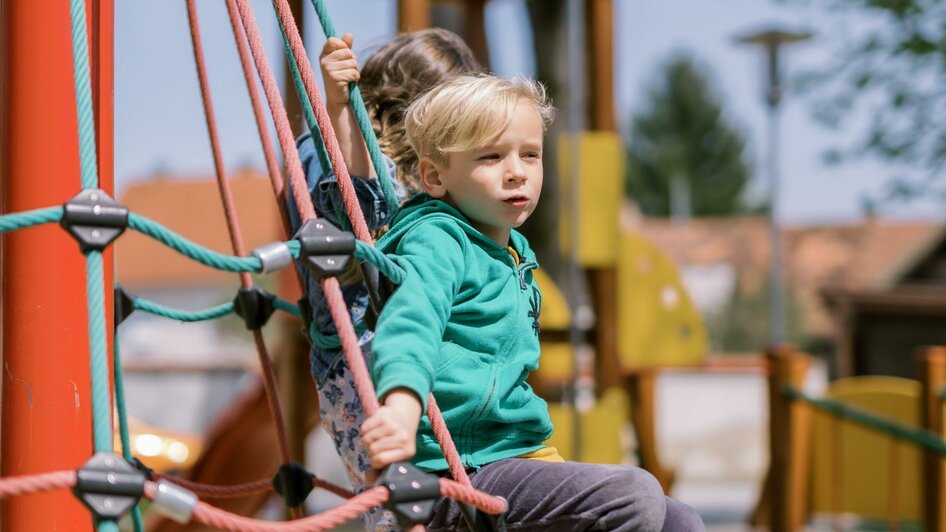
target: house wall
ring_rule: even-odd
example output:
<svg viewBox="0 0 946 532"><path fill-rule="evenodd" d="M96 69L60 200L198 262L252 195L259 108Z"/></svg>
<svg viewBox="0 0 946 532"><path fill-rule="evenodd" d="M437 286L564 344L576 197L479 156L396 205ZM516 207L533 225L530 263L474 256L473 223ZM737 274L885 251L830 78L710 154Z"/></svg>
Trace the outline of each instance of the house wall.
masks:
<svg viewBox="0 0 946 532"><path fill-rule="evenodd" d="M929 345L946 345L946 315L918 315L900 311L896 313L868 313L860 315L856 321L853 371L855 375L889 375L914 379L918 378L915 355L919 347Z"/></svg>

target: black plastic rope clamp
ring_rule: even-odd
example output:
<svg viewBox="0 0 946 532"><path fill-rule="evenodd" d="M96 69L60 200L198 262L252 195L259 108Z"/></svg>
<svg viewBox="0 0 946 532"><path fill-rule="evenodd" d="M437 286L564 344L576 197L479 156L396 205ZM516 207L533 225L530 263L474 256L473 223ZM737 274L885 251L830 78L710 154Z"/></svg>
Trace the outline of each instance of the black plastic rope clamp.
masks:
<svg viewBox="0 0 946 532"><path fill-rule="evenodd" d="M111 453L97 452L77 472L77 481L73 491L76 497L91 510L97 520L117 520L137 504L144 492L145 475L139 470L119 456Z"/></svg>
<svg viewBox="0 0 946 532"><path fill-rule="evenodd" d="M122 323L135 311L134 302L134 297L128 294L120 284L116 284L114 288L114 304L113 308L114 314L114 327L118 327Z"/></svg>
<svg viewBox="0 0 946 532"><path fill-rule="evenodd" d="M389 491L389 498L385 506L395 513L401 526L406 528L415 524L428 522L432 515L434 506L441 495L440 486L440 479L436 475L425 473L408 462L396 462L387 467L377 480L377 485L386 487Z"/></svg>
<svg viewBox="0 0 946 532"><path fill-rule="evenodd" d="M239 290L233 302L235 313L243 319L244 323L248 330L256 330L264 326L275 310L275 296L262 288L254 285L248 288L242 287Z"/></svg>
<svg viewBox="0 0 946 532"><path fill-rule="evenodd" d="M343 231L323 218L310 220L301 226L294 237L301 243L300 258L305 266L315 272L317 278L321 279L327 276L336 276L345 271L355 249L355 239L353 233Z"/></svg>
<svg viewBox="0 0 946 532"><path fill-rule="evenodd" d="M64 209L60 224L68 233L76 239L83 253L95 250L102 251L114 240L124 232L128 225L128 209L117 202L101 189L84 189L63 205Z"/></svg>
<svg viewBox="0 0 946 532"><path fill-rule="evenodd" d="M313 489L313 484L316 476L297 462L292 461L287 464L281 465L278 469L272 480L274 489L278 494L282 496L287 507L295 507L301 505L306 499Z"/></svg>
<svg viewBox="0 0 946 532"><path fill-rule="evenodd" d="M145 475L146 480L152 480L156 478L156 475L154 470L146 465L137 457L133 457L130 463L138 470Z"/></svg>

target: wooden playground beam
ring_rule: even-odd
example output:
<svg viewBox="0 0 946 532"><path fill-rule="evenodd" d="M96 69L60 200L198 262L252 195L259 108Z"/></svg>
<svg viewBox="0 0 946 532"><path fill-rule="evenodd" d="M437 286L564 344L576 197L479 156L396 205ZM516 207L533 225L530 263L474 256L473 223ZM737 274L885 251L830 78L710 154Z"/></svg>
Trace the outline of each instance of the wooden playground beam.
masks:
<svg viewBox="0 0 946 532"><path fill-rule="evenodd" d="M939 435L946 433L944 425L944 403L941 395L946 388L946 347L938 346L921 348L918 354L919 370L921 385L920 410L923 427ZM922 479L924 499L923 504L924 530L935 532L946 532L946 461L943 456L928 450L923 455Z"/></svg>
<svg viewBox="0 0 946 532"><path fill-rule="evenodd" d="M402 33L429 28L431 24L431 4L430 0L398 0L397 5L397 24L398 32Z"/></svg>
<svg viewBox="0 0 946 532"><path fill-rule="evenodd" d="M806 520L807 513L812 417L810 407L802 401L793 401L783 393L786 388L802 389L811 364L811 358L796 351L792 347L781 346L768 349L770 369L769 377L770 449L770 467L767 487L770 498L767 508L771 532L788 532L800 529Z"/></svg>
<svg viewBox="0 0 946 532"><path fill-rule="evenodd" d="M91 400L85 262L76 242L57 226L51 224L2 236L2 422L0 426L0 477L79 468L92 454ZM0 3L0 73L2 101L0 113L0 171L4 214L65 203L81 189L69 8L68 2L37 2L33 0L5 0ZM113 3L109 0L86 2L89 31L91 83L100 187L113 195ZM92 526L91 515L68 490L57 491L5 500L0 505L0 530L89 530ZM104 254L107 329L111 346L112 302L112 250Z"/></svg>

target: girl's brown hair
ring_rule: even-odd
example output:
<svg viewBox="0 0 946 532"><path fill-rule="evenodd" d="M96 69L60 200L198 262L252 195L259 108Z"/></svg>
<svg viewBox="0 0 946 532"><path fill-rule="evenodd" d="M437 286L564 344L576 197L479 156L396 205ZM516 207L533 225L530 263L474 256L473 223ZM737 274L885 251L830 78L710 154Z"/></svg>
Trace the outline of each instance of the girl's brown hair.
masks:
<svg viewBox="0 0 946 532"><path fill-rule="evenodd" d="M382 150L397 166L398 179L406 188L408 197L421 190L417 174L417 158L406 137L404 127L404 113L409 104L419 95L445 80L458 75L480 72L482 68L474 57L472 52L462 39L452 32L437 27L398 35L369 57L362 68L359 85Z"/></svg>

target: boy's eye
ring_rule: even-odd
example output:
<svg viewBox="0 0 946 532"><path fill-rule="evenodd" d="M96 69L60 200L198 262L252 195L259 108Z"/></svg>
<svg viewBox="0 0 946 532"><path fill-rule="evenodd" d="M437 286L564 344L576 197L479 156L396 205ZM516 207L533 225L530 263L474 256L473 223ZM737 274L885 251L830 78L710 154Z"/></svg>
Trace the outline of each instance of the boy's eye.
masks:
<svg viewBox="0 0 946 532"><path fill-rule="evenodd" d="M522 155L525 158L532 159L536 159L540 158L540 155L536 152L527 152Z"/></svg>
<svg viewBox="0 0 946 532"><path fill-rule="evenodd" d="M498 153L489 153L483 155L478 158L478 160L497 160L500 158Z"/></svg>

